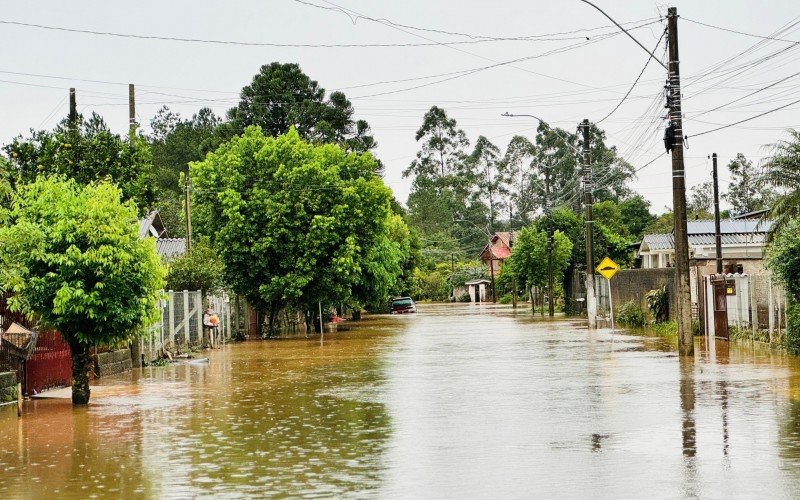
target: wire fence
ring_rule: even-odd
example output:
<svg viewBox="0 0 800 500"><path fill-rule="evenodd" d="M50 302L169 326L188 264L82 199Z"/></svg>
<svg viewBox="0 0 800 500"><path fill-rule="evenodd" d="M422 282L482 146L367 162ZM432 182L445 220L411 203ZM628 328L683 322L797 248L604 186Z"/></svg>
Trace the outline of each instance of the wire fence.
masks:
<svg viewBox="0 0 800 500"><path fill-rule="evenodd" d="M244 301L226 294L206 296L204 301L202 291L168 291L159 303L160 320L147 329L144 336L140 340L141 353L147 362L161 358L168 352L172 355L178 355L198 347L218 347L230 341L247 328L247 307ZM203 313L208 306L218 318L218 326L213 328L203 326Z"/></svg>

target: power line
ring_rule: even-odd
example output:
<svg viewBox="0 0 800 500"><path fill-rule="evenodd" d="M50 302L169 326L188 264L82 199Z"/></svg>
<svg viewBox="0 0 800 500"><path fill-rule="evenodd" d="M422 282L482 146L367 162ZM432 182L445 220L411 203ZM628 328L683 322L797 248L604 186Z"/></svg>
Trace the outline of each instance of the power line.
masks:
<svg viewBox="0 0 800 500"><path fill-rule="evenodd" d="M767 40L779 41L783 42L792 43L799 43L794 40L789 40L781 38L759 35L722 27L702 22L687 18L682 16L681 18L685 21L696 24L715 29L723 31L742 35Z"/></svg>
<svg viewBox="0 0 800 500"><path fill-rule="evenodd" d="M385 18L375 18L341 7L330 2L331 7L326 6L303 0L293 0L297 3L323 10L338 12L347 16L351 21L355 25L359 19L386 25L387 23L393 26L419 31L454 36L460 36L475 40L496 41L516 40L521 41L538 41L537 38L570 35L585 32L589 32L604 29L613 28L614 26L608 25L590 28L586 28L563 32L559 32L535 35L527 35L508 37L501 37L489 35L482 35L438 29L415 26L395 22ZM639 23L643 21L650 21L657 18L648 18L640 20L625 22L620 24L626 25ZM562 40L587 39L585 35L582 36L559 39Z"/></svg>
<svg viewBox="0 0 800 500"><path fill-rule="evenodd" d="M741 124L758 118L766 115L783 109L796 104L800 103L800 99L789 103L778 107L753 116L742 120L698 133L689 137L696 137L714 132Z"/></svg>
<svg viewBox="0 0 800 500"><path fill-rule="evenodd" d="M597 125L602 122L608 118L621 107L636 86L646 70L650 62L654 58L648 57L641 71L626 94L623 97L619 103L605 116L599 120L594 123ZM664 37L666 33L665 29L662 34L652 52L655 53Z"/></svg>

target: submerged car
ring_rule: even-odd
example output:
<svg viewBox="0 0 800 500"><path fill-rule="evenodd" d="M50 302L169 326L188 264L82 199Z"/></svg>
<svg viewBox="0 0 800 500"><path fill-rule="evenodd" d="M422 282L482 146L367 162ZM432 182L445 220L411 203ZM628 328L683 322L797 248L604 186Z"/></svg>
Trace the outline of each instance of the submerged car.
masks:
<svg viewBox="0 0 800 500"><path fill-rule="evenodd" d="M416 313L416 307L414 301L409 297L400 297L392 300L390 306L391 314L395 314Z"/></svg>

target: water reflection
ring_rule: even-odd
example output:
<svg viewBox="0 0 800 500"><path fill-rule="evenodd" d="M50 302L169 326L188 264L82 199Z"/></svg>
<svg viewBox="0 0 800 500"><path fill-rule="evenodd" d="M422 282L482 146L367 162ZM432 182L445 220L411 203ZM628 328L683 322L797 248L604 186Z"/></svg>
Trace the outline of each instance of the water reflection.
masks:
<svg viewBox="0 0 800 500"><path fill-rule="evenodd" d="M12 408L0 408L0 497L83 497L307 496L511 498L515 497L705 497L792 497L800 485L800 368L797 358L759 347L743 349L735 344L697 342L697 360L678 358L674 339L585 330L581 322L532 318L526 311L491 305L422 305L417 316L370 318L347 332L328 336L323 347L313 338L239 344L214 353L209 364L152 368L102 381L89 408L73 409L67 400L26 402L25 418L18 420Z"/></svg>

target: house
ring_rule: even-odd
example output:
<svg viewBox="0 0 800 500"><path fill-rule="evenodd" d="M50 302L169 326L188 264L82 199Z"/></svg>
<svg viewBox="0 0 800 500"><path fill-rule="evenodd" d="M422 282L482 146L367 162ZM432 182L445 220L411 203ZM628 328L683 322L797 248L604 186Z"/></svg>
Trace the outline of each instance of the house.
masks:
<svg viewBox="0 0 800 500"><path fill-rule="evenodd" d="M764 247L767 234L772 226L772 221L751 218L745 219L722 220L720 225L722 258L725 273L756 274L764 272ZM716 271L715 226L714 220L695 220L687 222L688 241L690 257L693 261L692 266L705 269L699 270L701 275L712 274ZM675 263L674 234L651 234L645 235L638 250L638 256L641 260L642 268L661 268L674 267Z"/></svg>
<svg viewBox="0 0 800 500"><path fill-rule="evenodd" d="M504 262L511 254L511 250L515 240L516 232L495 232L480 254L481 260L487 265L492 276L498 275Z"/></svg>
<svg viewBox="0 0 800 500"><path fill-rule="evenodd" d="M155 237L157 253L166 260L181 256L186 253L186 242L185 238L170 238L158 211L154 210L144 218L139 221L139 238Z"/></svg>

